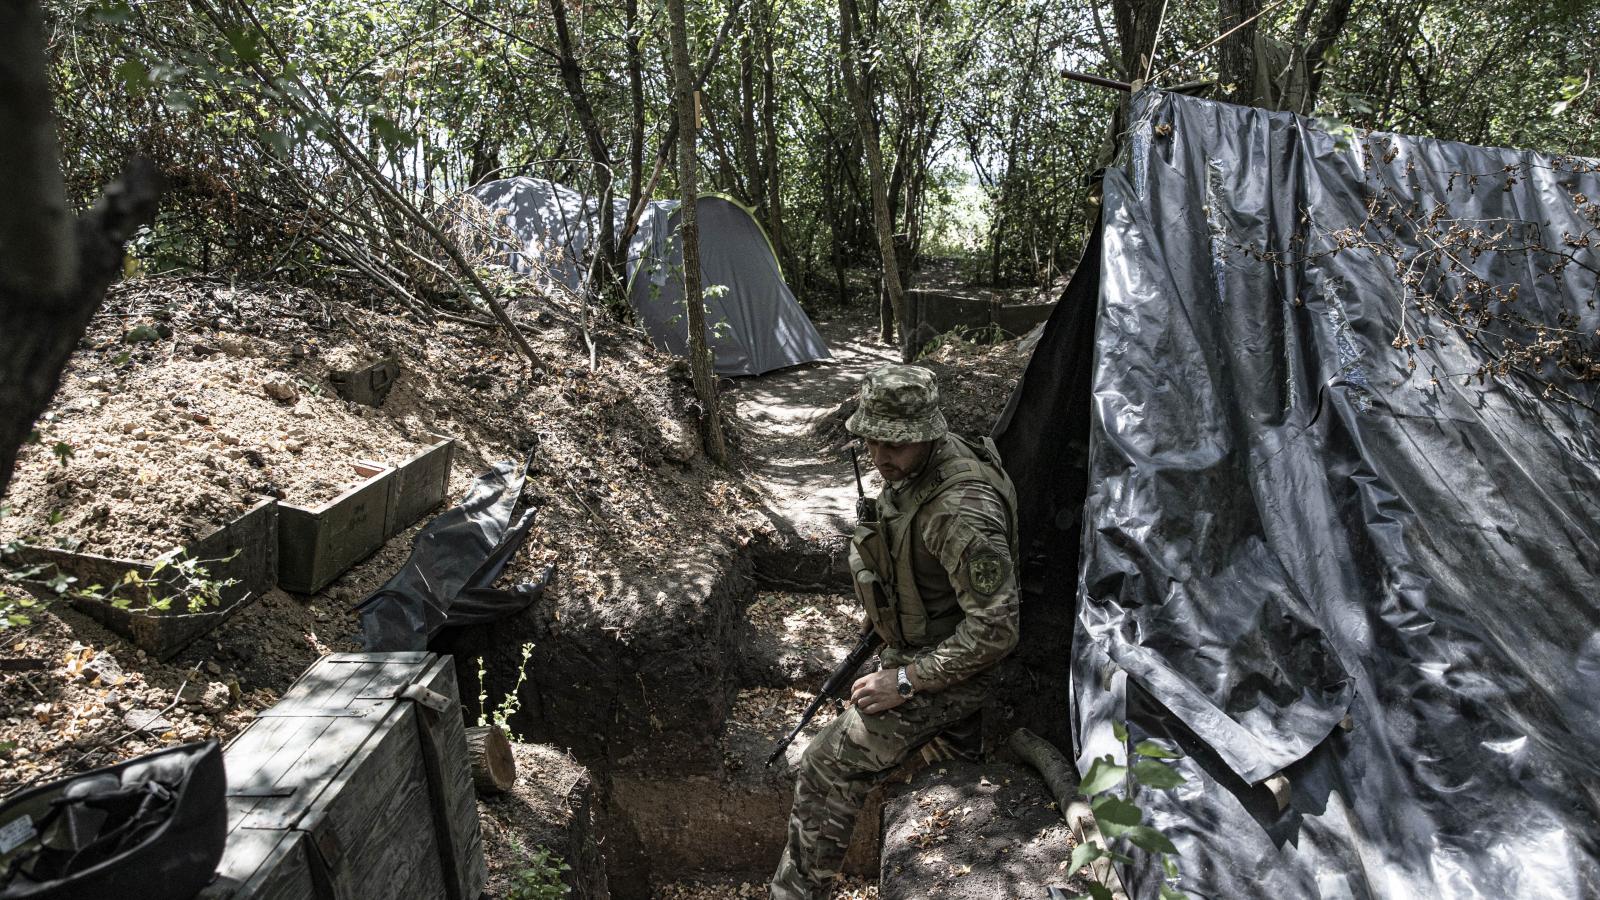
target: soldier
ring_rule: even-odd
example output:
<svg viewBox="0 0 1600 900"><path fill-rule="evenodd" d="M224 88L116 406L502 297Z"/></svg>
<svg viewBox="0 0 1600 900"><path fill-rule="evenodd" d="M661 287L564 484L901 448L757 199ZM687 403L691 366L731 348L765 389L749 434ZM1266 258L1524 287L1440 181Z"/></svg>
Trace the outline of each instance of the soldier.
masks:
<svg viewBox="0 0 1600 900"><path fill-rule="evenodd" d="M843 860L857 815L869 791L912 753L948 727L976 714L993 688L997 663L1015 647L1018 634L1016 495L992 441L970 442L948 432L932 373L921 367L894 364L874 371L863 381L859 406L846 427L863 440L886 486L854 532L850 553L851 572L868 620L884 641L880 669L853 682L850 708L822 729L801 755L785 849L770 887L772 900L824 900Z"/></svg>

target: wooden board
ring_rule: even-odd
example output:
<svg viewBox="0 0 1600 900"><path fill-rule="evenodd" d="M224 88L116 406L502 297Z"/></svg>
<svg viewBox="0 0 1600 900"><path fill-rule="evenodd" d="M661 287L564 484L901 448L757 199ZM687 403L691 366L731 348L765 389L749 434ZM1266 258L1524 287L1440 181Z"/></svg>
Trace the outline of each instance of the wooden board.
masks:
<svg viewBox="0 0 1600 900"><path fill-rule="evenodd" d="M286 590L302 593L315 593L380 547L387 538L388 514L392 469L374 464L356 463L353 468L366 479L322 506L311 509L280 501L278 534L279 548L278 585Z"/></svg>
<svg viewBox="0 0 1600 900"><path fill-rule="evenodd" d="M397 466L389 482L390 486L385 536L393 536L413 524L427 512L440 504L447 493L455 443L454 439L445 438Z"/></svg>
<svg viewBox="0 0 1600 900"><path fill-rule="evenodd" d="M200 896L206 900L272 900L385 897L474 900L487 880L452 659L429 653L333 654L312 665L273 708L263 713L229 745L225 754L229 788L229 838L217 881ZM449 700L443 713L393 695L415 683Z"/></svg>
<svg viewBox="0 0 1600 900"><path fill-rule="evenodd" d="M192 613L179 601L167 613L139 608L119 609L107 602L90 598L72 597L72 607L133 642L136 646L162 659L169 658L271 589L278 577L278 506L275 500L266 500L182 549L184 558L206 561L207 576L210 580L235 582L220 589L220 604ZM175 567L153 575L153 561L129 560L44 547L23 546L7 561L26 566L43 565L46 579L59 572L77 578L76 587L99 585L108 588L120 582L130 570L145 578L154 578L155 590L125 595L137 605L145 603L153 592L167 597L184 589Z"/></svg>

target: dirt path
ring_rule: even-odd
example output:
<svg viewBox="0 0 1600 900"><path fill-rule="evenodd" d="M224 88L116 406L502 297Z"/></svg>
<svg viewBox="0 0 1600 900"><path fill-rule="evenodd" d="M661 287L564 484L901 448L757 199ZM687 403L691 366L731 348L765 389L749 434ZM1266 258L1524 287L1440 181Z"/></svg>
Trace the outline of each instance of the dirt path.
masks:
<svg viewBox="0 0 1600 900"><path fill-rule="evenodd" d="M749 477L767 498L762 510L781 535L790 540L819 540L828 544L848 533L853 520L856 489L848 455L829 452L824 441L811 433L812 426L855 392L863 376L874 368L897 361L896 351L876 341L875 321L863 315L838 315L816 323L835 358L831 361L792 368L736 383L737 413L746 442ZM878 489L869 466L862 472L869 495Z"/></svg>

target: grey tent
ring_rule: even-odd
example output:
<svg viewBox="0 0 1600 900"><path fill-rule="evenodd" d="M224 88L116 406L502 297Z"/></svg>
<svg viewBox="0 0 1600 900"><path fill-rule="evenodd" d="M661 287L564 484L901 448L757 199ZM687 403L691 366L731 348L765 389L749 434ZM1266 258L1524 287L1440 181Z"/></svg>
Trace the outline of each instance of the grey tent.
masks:
<svg viewBox="0 0 1600 900"><path fill-rule="evenodd" d="M697 200L708 343L714 353L716 373L730 375L756 375L782 368L831 358L828 348L784 281L780 265L769 239L751 212L729 197L707 193ZM576 291L582 286L596 242L598 201L546 179L519 177L485 183L471 192L495 214L504 213L504 223L515 237L516 245L507 248L511 267L550 287L557 283ZM682 254L677 200L649 202L627 252L628 299L657 347L685 356L688 338L681 280ZM620 200L613 205L616 228L625 220L626 204Z"/></svg>

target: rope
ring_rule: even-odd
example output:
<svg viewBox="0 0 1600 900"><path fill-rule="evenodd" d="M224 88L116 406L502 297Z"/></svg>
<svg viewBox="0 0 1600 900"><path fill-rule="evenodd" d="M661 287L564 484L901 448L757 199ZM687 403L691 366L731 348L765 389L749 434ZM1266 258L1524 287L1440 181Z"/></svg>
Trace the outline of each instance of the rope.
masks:
<svg viewBox="0 0 1600 900"><path fill-rule="evenodd" d="M1165 16L1168 6L1168 0L1164 0L1158 19L1158 23L1154 35L1151 48L1148 54L1141 84L1148 84L1156 53L1164 26Z"/></svg>
<svg viewBox="0 0 1600 900"><path fill-rule="evenodd" d="M1283 4L1287 0L1276 0L1263 8L1253 15L1243 20L1205 45L1191 52L1163 69L1156 77L1162 77L1191 58L1209 49L1262 16Z"/></svg>

